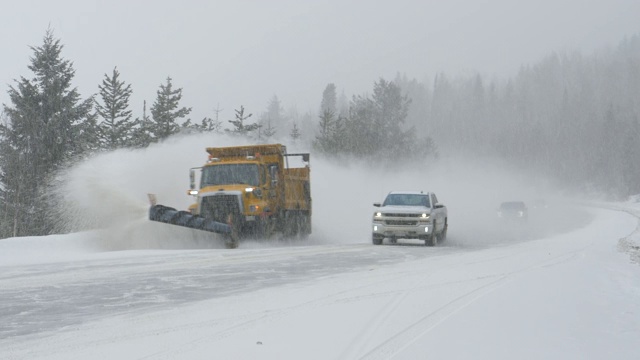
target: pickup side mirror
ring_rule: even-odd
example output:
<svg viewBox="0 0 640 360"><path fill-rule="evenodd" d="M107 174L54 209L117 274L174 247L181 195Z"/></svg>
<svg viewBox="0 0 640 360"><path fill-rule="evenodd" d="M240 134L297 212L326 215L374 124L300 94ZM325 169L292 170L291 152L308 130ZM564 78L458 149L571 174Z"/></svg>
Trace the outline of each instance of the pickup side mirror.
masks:
<svg viewBox="0 0 640 360"><path fill-rule="evenodd" d="M373 206L375 207L379 207L382 205L379 203L374 203Z"/></svg>
<svg viewBox="0 0 640 360"><path fill-rule="evenodd" d="M434 206L435 210L436 209L444 208L445 207L444 204L440 203L436 203Z"/></svg>

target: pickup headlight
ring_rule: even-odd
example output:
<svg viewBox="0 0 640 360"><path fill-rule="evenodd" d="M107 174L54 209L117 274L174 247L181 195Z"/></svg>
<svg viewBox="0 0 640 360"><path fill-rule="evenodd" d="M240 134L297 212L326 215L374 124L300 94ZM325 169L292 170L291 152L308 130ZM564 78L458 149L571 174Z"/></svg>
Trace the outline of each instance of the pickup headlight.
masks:
<svg viewBox="0 0 640 360"><path fill-rule="evenodd" d="M374 218L380 218L382 215L382 213L380 212L375 212L374 214Z"/></svg>
<svg viewBox="0 0 640 360"><path fill-rule="evenodd" d="M421 222L428 222L430 218L430 214L423 213L420 217L419 220Z"/></svg>

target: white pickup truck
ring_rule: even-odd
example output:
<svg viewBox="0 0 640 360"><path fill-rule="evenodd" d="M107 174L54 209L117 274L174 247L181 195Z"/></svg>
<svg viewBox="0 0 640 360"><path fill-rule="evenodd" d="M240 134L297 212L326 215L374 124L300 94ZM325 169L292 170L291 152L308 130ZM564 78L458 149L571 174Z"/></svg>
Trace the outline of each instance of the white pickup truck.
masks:
<svg viewBox="0 0 640 360"><path fill-rule="evenodd" d="M373 206L380 208L374 212L372 224L372 241L374 245L381 245L384 239L388 237L393 244L399 239L419 239L424 240L426 246L435 246L438 242L445 241L448 227L447 209L443 204L439 203L435 194L431 192L413 191L393 191L388 194L382 204L374 202Z"/></svg>

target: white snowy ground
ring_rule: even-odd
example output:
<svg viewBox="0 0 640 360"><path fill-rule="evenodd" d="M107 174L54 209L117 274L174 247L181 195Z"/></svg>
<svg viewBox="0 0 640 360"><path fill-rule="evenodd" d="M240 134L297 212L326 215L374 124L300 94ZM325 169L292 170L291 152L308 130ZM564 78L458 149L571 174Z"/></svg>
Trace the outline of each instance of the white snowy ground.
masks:
<svg viewBox="0 0 640 360"><path fill-rule="evenodd" d="M249 244L239 249L95 251L96 232L33 238L0 240L0 359L420 359L636 359L640 357L640 265L630 258L640 243L638 228L639 205L618 203L607 208L594 207L583 210L591 214L588 223L566 233L537 239L521 240L522 232L514 230L512 240L474 246L456 244L456 230L452 229L449 242L432 249L407 240L400 246L374 246L367 242L347 244ZM180 232L163 224L143 224L151 231Z"/></svg>
<svg viewBox="0 0 640 360"><path fill-rule="evenodd" d="M204 147L215 143L209 138L186 138L140 151L107 153L72 170L62 192L67 198L63 206L72 225L105 229L78 231L65 235L0 240L0 359L463 359L640 359L640 316L640 201L586 206L561 201L536 179L518 176L478 162L442 161L438 168L375 172L354 164L345 169L312 157L313 234L308 241L244 242L239 249L227 250L208 234L146 220L145 192L156 192L162 203L184 209L188 167L200 165ZM373 202L379 202L388 190L434 190L449 209L449 240L433 249L410 240L394 245L372 246L369 231ZM532 208L528 224L520 226L496 223L495 207L502 200L533 199L545 195L549 208Z"/></svg>

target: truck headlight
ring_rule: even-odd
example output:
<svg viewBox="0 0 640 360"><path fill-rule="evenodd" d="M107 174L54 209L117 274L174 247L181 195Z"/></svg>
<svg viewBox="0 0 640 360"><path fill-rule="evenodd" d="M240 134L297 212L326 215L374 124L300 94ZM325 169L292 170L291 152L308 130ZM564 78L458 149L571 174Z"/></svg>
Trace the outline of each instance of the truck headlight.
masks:
<svg viewBox="0 0 640 360"><path fill-rule="evenodd" d="M262 194L262 190L258 188L249 187L245 188L245 195L248 197L252 192L257 198L261 198Z"/></svg>

